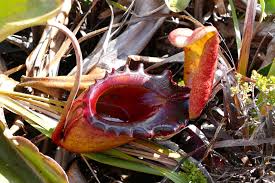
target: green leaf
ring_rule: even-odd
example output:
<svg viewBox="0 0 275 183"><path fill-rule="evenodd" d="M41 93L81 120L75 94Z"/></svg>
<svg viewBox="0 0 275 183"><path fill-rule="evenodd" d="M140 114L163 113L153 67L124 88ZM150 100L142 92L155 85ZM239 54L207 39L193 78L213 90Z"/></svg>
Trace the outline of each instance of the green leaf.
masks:
<svg viewBox="0 0 275 183"><path fill-rule="evenodd" d="M59 165L55 161L50 158L39 153L36 147L28 140L22 137L12 137L9 139L3 134L4 128L3 124L0 121L0 182L3 183L54 183L58 182L63 183L67 183L68 181L65 173Z"/></svg>
<svg viewBox="0 0 275 183"><path fill-rule="evenodd" d="M241 42L241 34L239 26L239 22L237 16L235 6L233 0L229 0L230 8L231 6L232 16L234 26L235 34L236 41L238 53L238 57L240 56Z"/></svg>
<svg viewBox="0 0 275 183"><path fill-rule="evenodd" d="M51 158L47 156L46 156L39 152L38 148L27 139L19 136L17 136L12 138L13 141L16 141L17 145L16 146L17 149L24 158L29 164L35 168L35 170L39 176L43 178L45 182L50 183L68 183L68 180L66 175L64 171L57 162L56 162Z"/></svg>
<svg viewBox="0 0 275 183"><path fill-rule="evenodd" d="M125 160L129 158L129 156L125 154L127 158L120 159L122 158L120 157L122 152L115 152L115 150L107 152L116 156L114 157L108 154L100 153L93 153L85 154L85 156L96 161L113 166L114 166L127 169L150 174L155 175L161 176L165 176L171 180L175 183L186 183L188 182L185 177L181 174L165 168L155 165L136 159L132 161L130 160Z"/></svg>
<svg viewBox="0 0 275 183"><path fill-rule="evenodd" d="M181 12L189 5L190 1L191 0L165 0L165 2L167 6L171 11L176 12Z"/></svg>
<svg viewBox="0 0 275 183"><path fill-rule="evenodd" d="M258 72L258 73L262 75L267 76L271 67L272 63L269 64L263 67L256 71Z"/></svg>
<svg viewBox="0 0 275 183"><path fill-rule="evenodd" d="M260 1L261 9L261 14L259 20L260 24L266 16L265 8L266 10L265 5L265 1L263 0L258 0Z"/></svg>
<svg viewBox="0 0 275 183"><path fill-rule="evenodd" d="M42 24L46 22L50 18L56 15L60 9L62 4L63 0L11 0L7 1L0 1L0 42L4 40L8 36L14 33L29 27Z"/></svg>
<svg viewBox="0 0 275 183"><path fill-rule="evenodd" d="M275 76L275 58L274 58L271 64L268 74L268 76Z"/></svg>
<svg viewBox="0 0 275 183"><path fill-rule="evenodd" d="M262 75L267 76L273 76L271 75L275 76L275 57L272 62L269 64L258 70L257 72Z"/></svg>
<svg viewBox="0 0 275 183"><path fill-rule="evenodd" d="M0 133L0 182L3 183L10 183L8 182L17 183L23 183L27 182L32 183L40 183L43 181L22 158L20 154L18 152L13 144L11 144L9 140L4 136L2 130Z"/></svg>
<svg viewBox="0 0 275 183"><path fill-rule="evenodd" d="M169 179L173 181L175 183L186 183L189 181L185 178L187 177L181 173L183 172L175 172L171 170L165 168L151 163L146 161L141 160L133 157L127 154L115 149L111 149L100 153L95 153L83 154L89 158L102 163L114 166L131 170L160 176L165 176Z"/></svg>
<svg viewBox="0 0 275 183"><path fill-rule="evenodd" d="M275 1L273 0L265 0L265 2L266 12L271 14L274 13L275 13Z"/></svg>

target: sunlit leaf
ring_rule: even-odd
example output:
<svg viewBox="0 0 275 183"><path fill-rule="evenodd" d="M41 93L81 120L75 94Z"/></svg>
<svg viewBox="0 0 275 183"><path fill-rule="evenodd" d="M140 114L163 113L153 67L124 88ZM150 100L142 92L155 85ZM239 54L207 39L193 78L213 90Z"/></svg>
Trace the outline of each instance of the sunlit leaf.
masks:
<svg viewBox="0 0 275 183"><path fill-rule="evenodd" d="M3 132L4 128L0 121L0 127L1 125L0 132L0 182L3 183L11 183L9 182L18 183L23 183L27 182L34 183L40 183L42 180L32 169L22 158L18 152L13 144L4 136Z"/></svg>
<svg viewBox="0 0 275 183"><path fill-rule="evenodd" d="M259 74L266 76L268 75L270 70L272 67L270 66L273 66L273 71L271 69L271 74L273 72L273 75L275 75L275 66L274 68L275 64L275 61L271 62L273 63L268 64L262 68L257 71Z"/></svg>
<svg viewBox="0 0 275 183"><path fill-rule="evenodd" d="M50 18L57 14L61 7L63 0L10 0L8 1L0 1L0 42L4 40L7 36L26 28L32 26L41 24L46 22Z"/></svg>
<svg viewBox="0 0 275 183"><path fill-rule="evenodd" d="M175 172L170 170L138 159L132 157L122 152L115 150L108 150L108 151L101 153L93 153L85 154L87 157L96 161L106 164L118 167L145 173L153 174L154 175L165 176L171 180L175 183L183 183L188 182L185 176L184 176L179 172Z"/></svg>
<svg viewBox="0 0 275 183"><path fill-rule="evenodd" d="M268 13L275 13L275 1L273 0L265 0L265 5L267 14Z"/></svg>
<svg viewBox="0 0 275 183"><path fill-rule="evenodd" d="M0 182L3 183L54 183L58 182L63 183L67 183L68 181L65 173L61 167L52 159L40 153L36 147L28 140L22 137L13 137L9 139L3 134L4 128L3 124L0 121Z"/></svg>
<svg viewBox="0 0 275 183"><path fill-rule="evenodd" d="M264 21L263 20L266 16L266 11L265 13L266 9L265 5L266 7L265 0L260 0L261 9L261 13L259 21L260 22Z"/></svg>
<svg viewBox="0 0 275 183"><path fill-rule="evenodd" d="M23 155L24 159L28 161L34 168L35 166L35 170L39 176L43 178L45 182L54 183L58 182L59 183L67 183L68 181L67 177L65 173L58 163L56 162L51 158L47 156L46 156L39 152L38 148L27 139L19 136L15 137L13 137L12 140L15 141L17 150Z"/></svg>
<svg viewBox="0 0 275 183"><path fill-rule="evenodd" d="M68 182L65 174L61 167L52 159L40 153L36 147L28 140L22 137L13 137L10 133L9 135L9 130L5 128L2 122L0 120L0 183L10 183L8 182L21 183L29 182L32 183L52 183L59 182L64 183ZM44 120L36 113L32 113L32 111L19 104L18 102L2 94L0 96L0 106L8 109L11 111L19 114L27 120L40 131L47 135L51 135L50 134L49 120ZM8 77L4 75L0 75L0 89L6 92L11 94L17 82ZM6 137L3 132L5 129L8 134L9 138ZM41 124L42 126L37 125ZM55 126L55 124L51 124Z"/></svg>
<svg viewBox="0 0 275 183"><path fill-rule="evenodd" d="M270 70L269 68L268 76L275 76L275 58L274 58L271 65Z"/></svg>

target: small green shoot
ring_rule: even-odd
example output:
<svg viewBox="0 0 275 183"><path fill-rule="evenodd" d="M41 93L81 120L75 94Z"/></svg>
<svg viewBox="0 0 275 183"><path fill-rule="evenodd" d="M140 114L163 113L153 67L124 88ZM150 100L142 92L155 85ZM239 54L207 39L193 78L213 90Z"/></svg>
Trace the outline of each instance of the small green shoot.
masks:
<svg viewBox="0 0 275 183"><path fill-rule="evenodd" d="M230 8L231 8L232 16L234 27L236 38L237 50L238 54L238 58L240 57L241 41L241 34L239 26L239 22L237 16L234 3L233 0L229 0Z"/></svg>
<svg viewBox="0 0 275 183"><path fill-rule="evenodd" d="M171 11L176 12L181 12L189 5L190 1L191 0L165 0L165 2L167 6Z"/></svg>

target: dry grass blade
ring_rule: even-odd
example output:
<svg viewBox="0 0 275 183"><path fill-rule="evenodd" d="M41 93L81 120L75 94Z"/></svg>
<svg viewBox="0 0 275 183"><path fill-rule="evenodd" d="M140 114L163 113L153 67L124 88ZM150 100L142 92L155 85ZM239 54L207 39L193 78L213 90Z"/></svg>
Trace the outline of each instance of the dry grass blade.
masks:
<svg viewBox="0 0 275 183"><path fill-rule="evenodd" d="M28 99L32 99L37 101L41 101L42 102L51 104L62 107L63 106L65 105L64 102L52 99L42 97L34 95L24 94L26 93L14 92L10 91L0 90L0 94L5 95L6 95L12 98L16 97L20 97Z"/></svg>
<svg viewBox="0 0 275 183"><path fill-rule="evenodd" d="M33 105L41 107L41 108L49 111L56 114L61 114L63 110L63 108L53 105L38 101L37 100L29 99L22 97L14 96L13 98L17 100L26 102Z"/></svg>
<svg viewBox="0 0 275 183"><path fill-rule="evenodd" d="M18 85L21 86L28 86L40 90L38 89L44 88L43 92L44 91L51 90L56 88L70 91L72 89L75 78L74 76L57 76L53 77L24 77L22 78L22 82ZM101 72L90 75L84 75L81 77L80 88L82 90L87 88L91 85L94 84L95 80L103 78L105 74L105 72Z"/></svg>
<svg viewBox="0 0 275 183"><path fill-rule="evenodd" d="M8 70L3 73L8 76L20 70L25 68L26 66L27 65L23 64L21 65L20 65L11 69ZM1 57L0 59L1 61Z"/></svg>
<svg viewBox="0 0 275 183"><path fill-rule="evenodd" d="M255 17L256 13L256 9L257 1L255 0L248 0L247 8L246 13L244 25L244 29L243 33L241 46L240 57L237 70L240 74L245 75L246 75L249 59L250 48L253 35L254 25Z"/></svg>

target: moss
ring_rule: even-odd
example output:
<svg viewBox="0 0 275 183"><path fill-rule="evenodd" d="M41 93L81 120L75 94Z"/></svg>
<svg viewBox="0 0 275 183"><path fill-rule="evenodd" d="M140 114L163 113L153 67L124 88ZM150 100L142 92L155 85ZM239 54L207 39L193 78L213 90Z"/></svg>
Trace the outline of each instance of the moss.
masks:
<svg viewBox="0 0 275 183"><path fill-rule="evenodd" d="M191 162L186 160L182 165L183 172L182 172L188 181L190 183L207 183L207 180L200 170L199 170L197 166Z"/></svg>

